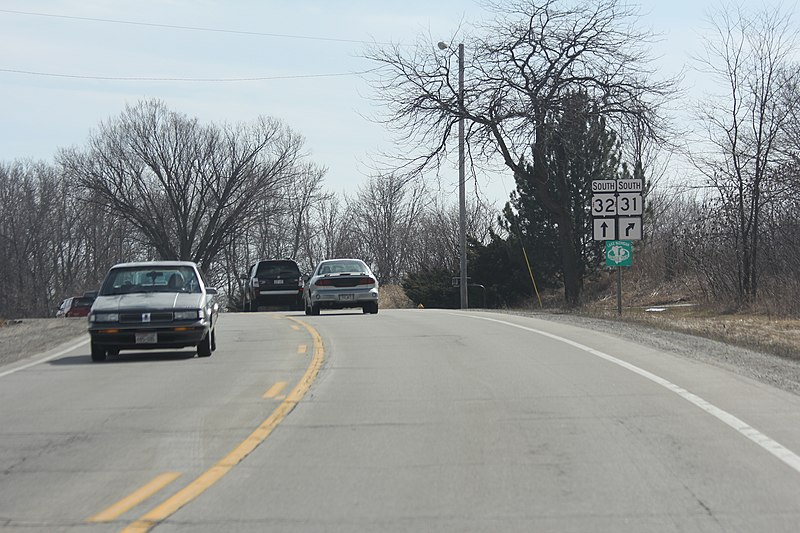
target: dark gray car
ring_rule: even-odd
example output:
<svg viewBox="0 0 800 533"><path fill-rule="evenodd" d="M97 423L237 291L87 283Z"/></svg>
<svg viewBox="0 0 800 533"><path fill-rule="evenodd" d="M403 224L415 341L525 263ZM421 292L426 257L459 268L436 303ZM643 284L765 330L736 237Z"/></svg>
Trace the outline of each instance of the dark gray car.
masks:
<svg viewBox="0 0 800 533"><path fill-rule="evenodd" d="M155 261L117 264L110 269L103 282L88 318L91 341L91 354L93 361L104 361L108 355L116 355L121 350L173 349L195 346L199 357L209 357L216 347L214 330L219 307L216 301L217 289L206 286L196 263L183 261Z"/></svg>

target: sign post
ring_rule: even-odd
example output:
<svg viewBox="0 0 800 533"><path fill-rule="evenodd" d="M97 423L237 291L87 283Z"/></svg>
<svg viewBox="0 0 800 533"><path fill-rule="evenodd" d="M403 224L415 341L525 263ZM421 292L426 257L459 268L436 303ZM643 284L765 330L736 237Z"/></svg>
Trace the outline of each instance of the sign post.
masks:
<svg viewBox="0 0 800 533"><path fill-rule="evenodd" d="M628 267L632 266L632 241L618 241L606 241L605 248L606 266L616 267L617 273L617 313L620 317L622 313L622 266Z"/></svg>
<svg viewBox="0 0 800 533"><path fill-rule="evenodd" d="M617 268L617 312L621 316L622 306L621 298L622 291L621 286L622 280L621 267L632 267L632 241L643 239L642 217L644 209L643 192L643 181L636 179L625 180L594 180L591 184L591 209L593 220L593 240L605 241L605 250L606 266Z"/></svg>

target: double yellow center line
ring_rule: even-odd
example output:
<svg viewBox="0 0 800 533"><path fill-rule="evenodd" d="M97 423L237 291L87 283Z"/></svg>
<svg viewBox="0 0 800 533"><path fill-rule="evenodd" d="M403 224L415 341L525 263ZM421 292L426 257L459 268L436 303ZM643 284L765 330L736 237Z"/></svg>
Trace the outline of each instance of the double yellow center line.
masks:
<svg viewBox="0 0 800 533"><path fill-rule="evenodd" d="M301 325L309 332L313 340L313 354L309 365L300 381L271 414L242 442L218 462L183 488L122 530L123 533L146 532L192 501L218 481L268 437L275 428L294 408L307 392L317 376L324 359L324 349L321 337L314 328L293 317L286 317L300 325L291 327L299 331ZM106 522L115 519L157 492L176 479L181 474L174 472L162 474L127 497L87 520L91 522ZM286 382L278 382L263 397L275 397L286 387Z"/></svg>

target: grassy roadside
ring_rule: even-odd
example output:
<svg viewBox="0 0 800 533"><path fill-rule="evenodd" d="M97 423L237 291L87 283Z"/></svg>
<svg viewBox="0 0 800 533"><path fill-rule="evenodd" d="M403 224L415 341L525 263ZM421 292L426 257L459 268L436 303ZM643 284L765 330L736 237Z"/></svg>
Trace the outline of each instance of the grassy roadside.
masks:
<svg viewBox="0 0 800 533"><path fill-rule="evenodd" d="M722 313L704 308L698 305L678 304L629 307L623 308L620 316L615 307L590 305L583 308L578 313L585 316L636 323L664 330L674 331L699 336L792 360L800 360L800 319L779 318L753 313Z"/></svg>

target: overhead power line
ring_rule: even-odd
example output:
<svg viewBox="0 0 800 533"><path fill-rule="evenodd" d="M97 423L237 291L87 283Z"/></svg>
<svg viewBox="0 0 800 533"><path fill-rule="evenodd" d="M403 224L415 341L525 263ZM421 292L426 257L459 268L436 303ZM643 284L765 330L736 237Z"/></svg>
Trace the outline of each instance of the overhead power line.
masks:
<svg viewBox="0 0 800 533"><path fill-rule="evenodd" d="M4 72L36 76L79 79L98 80L121 81L129 81L200 82L244 82L312 78L337 77L360 75L369 73L378 69L338 73L274 76L231 78L179 78L143 77L124 77L85 75L64 74L32 71L15 69L0 68L0 72Z"/></svg>
<svg viewBox="0 0 800 533"><path fill-rule="evenodd" d="M6 68L0 68L0 72L46 77L114 81L130 81L220 83L264 81L279 80L355 76L370 73L377 69L336 73L246 77L224 78L220 77L208 78L138 76L115 76L70 74ZM104 23L108 23L192 31L211 32L266 37L300 39L334 42L369 44L390 44L359 40L300 35L270 33L203 27L187 26L131 21L115 19L98 18L4 9L0 9L0 13L4 13L28 16L44 17Z"/></svg>
<svg viewBox="0 0 800 533"><path fill-rule="evenodd" d="M282 38L336 42L366 44L378 44L389 45L393 43L383 43L361 40L302 35L283 34L214 28L176 25L99 18L74 16L3 9L0 9L0 13L5 13L29 16L33 16L66 19L95 22L120 24L151 27L167 29L176 29L183 30L233 34L265 37Z"/></svg>

